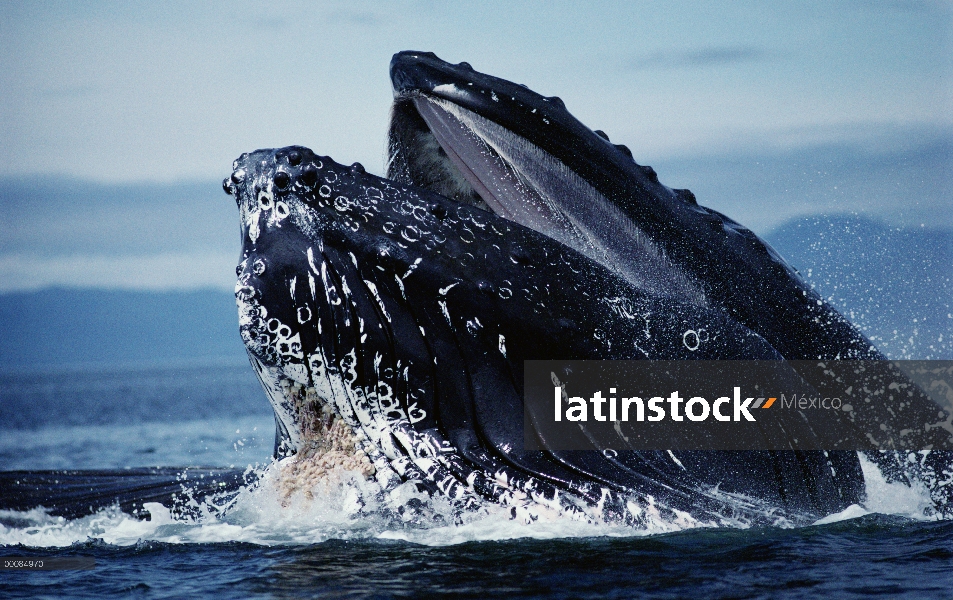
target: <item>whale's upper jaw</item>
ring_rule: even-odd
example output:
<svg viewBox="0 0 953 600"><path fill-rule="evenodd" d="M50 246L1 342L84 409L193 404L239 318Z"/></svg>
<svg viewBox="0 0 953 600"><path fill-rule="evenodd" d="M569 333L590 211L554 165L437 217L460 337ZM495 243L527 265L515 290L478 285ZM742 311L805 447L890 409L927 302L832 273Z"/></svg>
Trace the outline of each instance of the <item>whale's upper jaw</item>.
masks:
<svg viewBox="0 0 953 600"><path fill-rule="evenodd" d="M647 292L707 307L704 289L667 256L650 229L685 201L685 193L661 185L651 168L637 166L627 148L613 144L575 119L558 98L542 96L523 86L474 71L468 64L451 65L429 53L403 52L394 56L390 67L395 96L388 138L388 178L425 188L458 201L476 205L546 235L596 261ZM649 223L638 223L624 212L631 207L633 192L652 196L654 205L648 213Z"/></svg>
<svg viewBox="0 0 953 600"><path fill-rule="evenodd" d="M567 162L574 155L583 160L596 160L606 166L627 170L632 163L632 153L626 146L610 144L605 133L593 131L573 116L559 97L542 95L523 85L476 71L467 63L453 64L442 60L431 52L403 51L394 55L390 65L390 74L395 97L399 99L422 95L449 101L495 122ZM641 184L647 187L659 187L657 178L650 167L645 167Z"/></svg>
<svg viewBox="0 0 953 600"><path fill-rule="evenodd" d="M661 184L653 168L636 164L629 149L611 144L604 133L591 130L568 113L561 99L539 95L524 86L474 71L467 63L450 64L430 53L409 51L395 54L390 65L395 101L389 137L388 177L440 191L459 190L458 200L482 201L495 212L543 233L594 259L646 292L706 307L716 307L764 337L787 359L885 358L861 332L822 299L768 244L742 225L716 211L699 205L691 191L673 189Z"/></svg>

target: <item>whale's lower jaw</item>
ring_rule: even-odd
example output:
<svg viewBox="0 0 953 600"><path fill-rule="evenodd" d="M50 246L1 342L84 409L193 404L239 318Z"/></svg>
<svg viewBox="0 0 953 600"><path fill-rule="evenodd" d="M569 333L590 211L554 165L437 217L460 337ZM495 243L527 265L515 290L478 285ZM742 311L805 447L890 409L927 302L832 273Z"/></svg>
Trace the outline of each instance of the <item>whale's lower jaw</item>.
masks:
<svg viewBox="0 0 953 600"><path fill-rule="evenodd" d="M252 356L251 360L276 411L276 422L291 421L293 427L278 426L277 452L283 459L278 485L283 498L300 493L310 498L316 489L355 477L375 482L384 494L396 497L396 491L409 481L426 494L447 499L457 523L502 508L510 518L526 523L567 518L583 523L620 525L664 531L700 526L736 526L805 524L817 519L817 514L779 509L755 498L709 489L697 489L697 496L668 498L666 494L614 489L594 483L580 482L559 486L520 471L506 468L488 469L472 463L437 433L418 432L406 417L387 418L387 401L344 377L337 377L330 396L322 396L314 385L300 383L282 373L280 368L268 367Z"/></svg>
<svg viewBox="0 0 953 600"><path fill-rule="evenodd" d="M315 487L343 477L354 476L375 480L386 493L410 480L428 492L447 498L458 516L477 512L490 505L500 505L508 508L512 517L527 522L564 516L587 522L620 522L632 525L645 525L648 518L670 520L675 524L688 525L697 523L688 514L668 510L651 498L625 497L598 485L561 490L529 477L500 469L490 472L470 464L443 438L415 430L408 417L393 411L392 399L380 395L344 375L348 370L346 365L324 370L318 387L311 378L302 383L298 369L292 369L292 378L279 367L268 366L249 352L251 362L273 407L277 426L276 455L291 462L279 483L285 497L299 490L308 496ZM601 502L594 503L586 499L599 498Z"/></svg>
<svg viewBox="0 0 953 600"><path fill-rule="evenodd" d="M338 359L322 346L303 345L301 324L282 316L274 307L293 302L291 295L277 299L272 294L292 294L294 290L275 289L254 272L259 259L251 255L243 261L236 292L241 334L252 366L274 410L276 425L275 455L284 465L278 485L285 498L299 491L309 496L317 486L355 476L375 481L387 493L411 481L427 493L448 499L459 518L497 506L507 509L511 517L526 522L564 517L591 523L619 523L641 527L743 524L809 521L817 516L787 510L781 518L777 509L755 499L709 490L697 490L704 510L693 510L693 501L682 492L670 503L663 484L647 492L606 487L593 481L541 478L514 467L491 453L471 447L467 457L438 428L417 429L425 411L397 397L393 385L376 377L360 378L356 366L363 361L379 364L381 358L361 356L360 344L348 348L335 344ZM325 271L313 264L307 264L312 273ZM523 440L512 440L511 447L519 447ZM278 267L271 260L267 269Z"/></svg>

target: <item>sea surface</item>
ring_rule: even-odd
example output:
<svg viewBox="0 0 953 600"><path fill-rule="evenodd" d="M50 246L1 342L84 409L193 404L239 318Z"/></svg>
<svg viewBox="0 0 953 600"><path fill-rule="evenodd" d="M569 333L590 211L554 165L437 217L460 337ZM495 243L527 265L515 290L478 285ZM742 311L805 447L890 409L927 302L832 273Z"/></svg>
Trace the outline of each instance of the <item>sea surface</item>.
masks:
<svg viewBox="0 0 953 600"><path fill-rule="evenodd" d="M401 522L360 509L361 483L347 480L288 500L266 485L242 491L224 515L213 511L178 520L159 505L149 505L150 517L143 521L114 508L70 521L42 511L0 511L0 555L43 559L92 558L93 568L38 571L0 571L0 597L98 597L121 594L136 597L295 597L337 598L443 596L459 597L654 598L953 598L953 523L928 517L926 496L916 489L883 482L872 465L864 463L868 484L868 501L806 527L706 528L673 529L671 525L643 530L560 521L524 525L492 512L459 525L441 516L436 504L430 517ZM247 466L269 478L274 431L272 412L247 363L227 362L22 370L0 372L0 470L120 468L146 466Z"/></svg>

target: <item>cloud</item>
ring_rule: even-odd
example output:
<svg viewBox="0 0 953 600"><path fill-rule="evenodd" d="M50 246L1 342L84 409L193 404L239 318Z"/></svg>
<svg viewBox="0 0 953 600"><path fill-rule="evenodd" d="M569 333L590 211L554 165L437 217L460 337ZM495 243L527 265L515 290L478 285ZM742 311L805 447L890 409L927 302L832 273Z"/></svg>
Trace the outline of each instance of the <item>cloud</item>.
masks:
<svg viewBox="0 0 953 600"><path fill-rule="evenodd" d="M338 10L331 12L328 16L328 20L333 23L342 23L360 26L376 26L382 23L382 18L378 15L367 11L345 10Z"/></svg>
<svg viewBox="0 0 953 600"><path fill-rule="evenodd" d="M48 257L20 254L0 254L0 293L36 290L51 287L97 288L137 290L183 290L212 288L229 290L234 287L235 256L231 253L164 253L144 256L130 256L75 255Z"/></svg>
<svg viewBox="0 0 953 600"><path fill-rule="evenodd" d="M659 70L683 68L701 68L722 65L761 61L773 58L774 54L760 47L745 45L712 47L690 50L670 50L662 51L631 60L628 64L629 69L640 70Z"/></svg>
<svg viewBox="0 0 953 600"><path fill-rule="evenodd" d="M948 131L933 133L913 129L881 137L855 132L853 137L826 137L820 132L790 132L797 144L774 146L751 141L746 148L727 149L719 153L675 157L653 163L661 181L671 187L692 189L700 204L726 214L762 236L789 220L809 215L825 216L847 214L875 219L894 227L941 227L953 222L953 178L950 167L953 162L953 135Z"/></svg>
<svg viewBox="0 0 953 600"><path fill-rule="evenodd" d="M856 7L880 14L885 10L893 9L898 11L923 13L949 11L950 4L943 0L856 0L852 3Z"/></svg>

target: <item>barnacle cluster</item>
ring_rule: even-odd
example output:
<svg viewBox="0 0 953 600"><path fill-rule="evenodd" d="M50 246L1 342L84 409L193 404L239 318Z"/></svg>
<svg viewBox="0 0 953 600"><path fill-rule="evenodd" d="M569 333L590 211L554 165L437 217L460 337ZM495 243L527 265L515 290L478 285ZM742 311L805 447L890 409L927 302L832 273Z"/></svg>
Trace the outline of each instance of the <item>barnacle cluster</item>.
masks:
<svg viewBox="0 0 953 600"><path fill-rule="evenodd" d="M352 429L316 391L313 387L306 387L288 380L282 380L282 387L286 396L293 404L300 423L302 444L298 452L282 466L279 486L283 498L287 499L300 490L311 500L315 486L335 484L347 475L358 474L366 478L374 475L375 469L367 455L360 447L359 440Z"/></svg>

